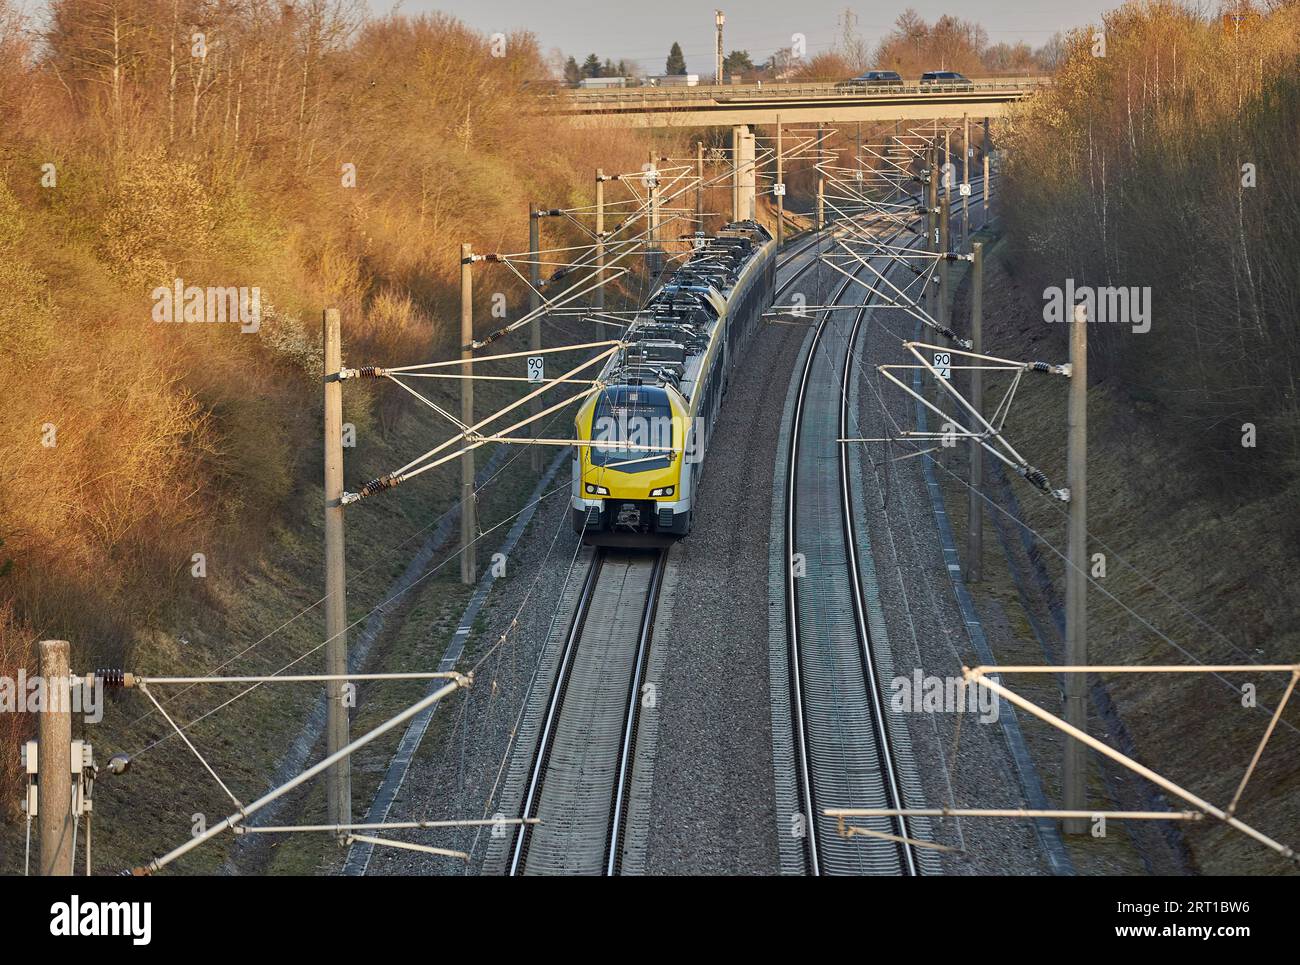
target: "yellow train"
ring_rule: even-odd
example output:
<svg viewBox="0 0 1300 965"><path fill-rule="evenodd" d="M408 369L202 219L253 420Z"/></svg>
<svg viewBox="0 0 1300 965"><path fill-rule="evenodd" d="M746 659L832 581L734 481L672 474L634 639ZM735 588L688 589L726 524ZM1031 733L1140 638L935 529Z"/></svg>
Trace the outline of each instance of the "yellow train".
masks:
<svg viewBox="0 0 1300 965"><path fill-rule="evenodd" d="M602 390L586 400L575 417L577 437L572 478L572 523L587 542L632 544L685 536L693 526L698 486L710 438L731 371L775 293L776 245L767 230L752 220L729 224L714 237L697 236L690 258L655 293L624 334L630 345L612 358L601 373Z"/></svg>

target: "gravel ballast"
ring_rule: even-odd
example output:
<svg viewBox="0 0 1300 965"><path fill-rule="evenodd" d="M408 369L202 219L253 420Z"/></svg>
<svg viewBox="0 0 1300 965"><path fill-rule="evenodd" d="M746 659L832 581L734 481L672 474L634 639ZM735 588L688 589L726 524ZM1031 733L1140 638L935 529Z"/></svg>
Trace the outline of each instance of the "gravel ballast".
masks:
<svg viewBox="0 0 1300 965"><path fill-rule="evenodd" d="M670 564L675 591L661 600L654 639L656 728L644 838L634 870L652 874L780 874L769 659L769 569L772 557L771 512L783 481L776 477L784 407L807 324L770 323L759 328L734 371L711 442L693 534L673 547ZM494 590L468 658L470 663L520 616L508 640L483 667L467 700L433 728L393 809L392 819L491 816L496 810L512 732L565 586L578 545L563 519L568 500L557 494L542 510L510 558L511 576ZM962 665L979 663L954 593L919 459L890 462L884 448L866 448L860 487L896 675L960 675ZM913 713L905 716L928 805L1025 807L1026 803L1002 729L967 713ZM939 839L962 850L943 859L944 872L958 874L1051 873L1033 826L1013 821L935 822ZM911 321L897 312L870 312L858 345L862 385L853 436L891 435L896 427L882 413L876 363L902 360L901 338L912 338ZM401 835L406 840L472 851L468 868L443 858L398 851L376 853L369 873L478 873L489 832L438 831ZM883 397L898 425L912 425L911 403L898 392Z"/></svg>
<svg viewBox="0 0 1300 965"><path fill-rule="evenodd" d="M678 585L669 613L671 637L656 634L655 646L666 649L647 865L651 874L775 874L778 870L776 809L773 779L768 657L768 571L770 510L777 446L787 386L807 326L769 323L758 330L733 373L709 449L694 530L674 551Z"/></svg>
<svg viewBox="0 0 1300 965"><path fill-rule="evenodd" d="M865 444L861 487L881 599L898 677L914 679L918 670L923 677L960 678L962 667L982 664L957 600L920 458L897 459L907 447ZM1002 725L968 712L942 711L905 714L929 806L1028 808ZM868 438L892 437L916 424L915 402L879 376L876 365L908 361L902 342L915 337L915 320L896 310L870 309L858 341L856 377L863 381L853 436ZM961 850L944 856L945 874L1051 874L1039 835L1027 822L998 819L969 819L935 822L940 840Z"/></svg>

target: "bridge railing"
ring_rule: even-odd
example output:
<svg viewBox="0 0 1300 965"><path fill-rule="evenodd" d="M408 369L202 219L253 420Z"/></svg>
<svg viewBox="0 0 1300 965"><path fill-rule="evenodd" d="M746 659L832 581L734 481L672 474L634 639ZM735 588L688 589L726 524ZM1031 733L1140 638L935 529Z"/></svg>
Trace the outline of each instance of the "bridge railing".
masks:
<svg viewBox="0 0 1300 965"><path fill-rule="evenodd" d="M557 97L568 98L577 107L591 106L670 105L675 103L724 102L736 100L766 100L808 98L828 99L860 97L864 95L916 95L920 94L949 95L954 92L1008 92L1031 89L1050 82L1050 78L1026 76L971 80L969 84L957 85L934 84L874 85L851 85L833 82L714 85L588 89L570 89L559 92Z"/></svg>

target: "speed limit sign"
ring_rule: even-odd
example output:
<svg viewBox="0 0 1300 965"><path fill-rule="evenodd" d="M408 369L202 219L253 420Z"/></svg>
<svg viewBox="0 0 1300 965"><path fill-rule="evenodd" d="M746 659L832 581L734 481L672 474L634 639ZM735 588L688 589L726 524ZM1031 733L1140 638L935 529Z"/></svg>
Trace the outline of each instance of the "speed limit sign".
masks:
<svg viewBox="0 0 1300 965"><path fill-rule="evenodd" d="M933 359L933 366L938 372L939 376L947 380L951 380L951 358L950 353L944 352L935 352Z"/></svg>
<svg viewBox="0 0 1300 965"><path fill-rule="evenodd" d="M540 383L544 381L544 356L527 356L527 375L529 383Z"/></svg>

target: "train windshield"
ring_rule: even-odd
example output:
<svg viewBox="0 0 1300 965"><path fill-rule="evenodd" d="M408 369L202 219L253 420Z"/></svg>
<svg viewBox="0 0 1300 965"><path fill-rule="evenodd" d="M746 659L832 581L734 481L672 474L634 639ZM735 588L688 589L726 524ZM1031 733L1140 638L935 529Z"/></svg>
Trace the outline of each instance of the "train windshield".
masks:
<svg viewBox="0 0 1300 965"><path fill-rule="evenodd" d="M593 465L628 472L638 472L667 468L671 462L669 450L674 444L671 407L664 389L655 387L615 386L600 396L593 415L590 457Z"/></svg>

